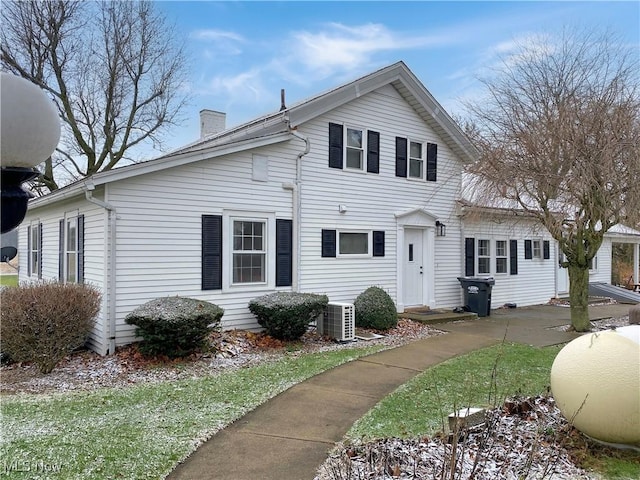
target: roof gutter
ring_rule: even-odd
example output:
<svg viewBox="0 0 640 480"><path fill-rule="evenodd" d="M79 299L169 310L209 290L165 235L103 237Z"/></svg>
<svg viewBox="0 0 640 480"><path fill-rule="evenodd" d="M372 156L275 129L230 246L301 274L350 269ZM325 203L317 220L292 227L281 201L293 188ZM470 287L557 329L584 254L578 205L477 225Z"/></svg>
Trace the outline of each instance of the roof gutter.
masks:
<svg viewBox="0 0 640 480"><path fill-rule="evenodd" d="M108 331L105 339L108 346L108 354L114 354L116 345L116 218L116 208L111 204L92 196L95 189L95 184L90 179L81 184L85 193L85 197L87 201L101 207L107 211L107 218L109 235L107 244L105 247L105 254L107 259L105 263L105 279L103 284L107 286L106 290L107 296L107 315Z"/></svg>

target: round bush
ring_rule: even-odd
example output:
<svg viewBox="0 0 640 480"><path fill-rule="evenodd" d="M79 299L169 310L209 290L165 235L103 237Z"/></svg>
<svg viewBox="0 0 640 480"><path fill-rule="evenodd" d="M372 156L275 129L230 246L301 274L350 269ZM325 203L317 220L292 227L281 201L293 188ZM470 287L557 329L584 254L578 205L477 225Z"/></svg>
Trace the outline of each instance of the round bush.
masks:
<svg viewBox="0 0 640 480"><path fill-rule="evenodd" d="M278 292L253 299L249 303L249 309L257 318L259 324L264 327L268 335L281 340L297 340L306 332L309 324L321 314L328 303L328 296L309 293L283 292Z"/></svg>
<svg viewBox="0 0 640 480"><path fill-rule="evenodd" d="M355 309L355 322L356 326L364 328L370 328L380 330L387 330L397 325L398 318L395 304L389 295L381 287L369 287L357 297L354 303Z"/></svg>
<svg viewBox="0 0 640 480"><path fill-rule="evenodd" d="M165 355L171 358L183 357L192 353L203 345L209 332L213 329L219 329L224 310L216 305L205 301L183 297L166 297L152 300L142 305L126 316L125 320L127 324L136 325L136 334L144 339L139 348L142 353L149 356L160 355Z"/></svg>
<svg viewBox="0 0 640 480"><path fill-rule="evenodd" d="M34 362L42 373L50 373L61 359L85 343L94 326L94 320L100 309L101 295L98 289L90 285L76 284L64 284L54 281L45 281L34 283L25 283L15 287L2 289L0 299L2 306L2 320L0 324L0 335L2 339L2 358L8 357L17 362Z"/></svg>

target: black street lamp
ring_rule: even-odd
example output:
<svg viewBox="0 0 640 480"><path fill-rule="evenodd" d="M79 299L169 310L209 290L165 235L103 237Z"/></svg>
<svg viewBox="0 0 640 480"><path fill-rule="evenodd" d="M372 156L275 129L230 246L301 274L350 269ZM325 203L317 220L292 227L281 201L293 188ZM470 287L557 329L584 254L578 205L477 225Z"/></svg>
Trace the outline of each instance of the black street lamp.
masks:
<svg viewBox="0 0 640 480"><path fill-rule="evenodd" d="M60 120L55 105L38 86L20 77L2 72L0 78L0 108L1 116L0 129L1 133L0 150L1 233L7 232L18 226L26 215L28 200L32 195L21 187L23 183L35 177L39 173L33 168L51 156L57 145L60 138Z"/></svg>

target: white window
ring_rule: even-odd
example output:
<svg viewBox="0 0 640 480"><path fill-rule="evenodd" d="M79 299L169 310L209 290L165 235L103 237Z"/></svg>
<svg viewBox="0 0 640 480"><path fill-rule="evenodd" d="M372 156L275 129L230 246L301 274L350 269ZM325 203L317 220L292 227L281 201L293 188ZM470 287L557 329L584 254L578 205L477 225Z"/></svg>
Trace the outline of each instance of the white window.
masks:
<svg viewBox="0 0 640 480"><path fill-rule="evenodd" d="M508 269L508 261L507 240L495 240L495 250L496 274L503 274L507 273Z"/></svg>
<svg viewBox="0 0 640 480"><path fill-rule="evenodd" d="M532 243L532 257L535 258L541 259L542 257L542 241L540 240L533 240Z"/></svg>
<svg viewBox="0 0 640 480"><path fill-rule="evenodd" d="M339 236L338 247L338 255L369 255L371 250L370 245L371 236L369 232L358 232L342 231L337 235Z"/></svg>
<svg viewBox="0 0 640 480"><path fill-rule="evenodd" d="M409 177L411 178L422 179L424 176L424 157L423 155L424 151L423 144L418 142L410 141L409 144Z"/></svg>
<svg viewBox="0 0 640 480"><path fill-rule="evenodd" d="M29 243L29 255L28 260L29 264L28 269L29 275L36 275L40 278L41 266L41 258L42 254L41 249L41 232L42 224L40 223L30 224L28 233Z"/></svg>
<svg viewBox="0 0 640 480"><path fill-rule="evenodd" d="M71 283L77 282L78 276L77 277L78 269L78 243L77 218L70 218L66 220L65 239L65 281Z"/></svg>
<svg viewBox="0 0 640 480"><path fill-rule="evenodd" d="M364 130L348 127L345 129L346 133L346 140L345 144L346 152L346 168L353 169L363 170L364 166Z"/></svg>
<svg viewBox="0 0 640 480"><path fill-rule="evenodd" d="M266 265L267 243L267 222L264 220L244 220L234 219L232 222L232 284L265 283L267 278Z"/></svg>
<svg viewBox="0 0 640 480"><path fill-rule="evenodd" d="M478 239L478 274L490 274L491 263L490 240L486 239Z"/></svg>
<svg viewBox="0 0 640 480"><path fill-rule="evenodd" d="M590 260L589 264L589 268L590 272L594 273L598 271L598 260L597 256L595 256Z"/></svg>

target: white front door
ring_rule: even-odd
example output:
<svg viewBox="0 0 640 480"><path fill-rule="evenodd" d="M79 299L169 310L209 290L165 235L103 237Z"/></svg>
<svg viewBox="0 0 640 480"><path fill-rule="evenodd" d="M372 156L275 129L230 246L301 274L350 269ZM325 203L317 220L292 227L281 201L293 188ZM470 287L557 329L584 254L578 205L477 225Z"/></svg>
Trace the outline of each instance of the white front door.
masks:
<svg viewBox="0 0 640 480"><path fill-rule="evenodd" d="M569 286L568 269L560 266L560 263L564 261L564 255L558 247L557 282L557 295L563 295L569 293Z"/></svg>
<svg viewBox="0 0 640 480"><path fill-rule="evenodd" d="M404 231L403 290L403 294L404 306L420 306L424 305L424 279L423 244L423 230L406 228Z"/></svg>

